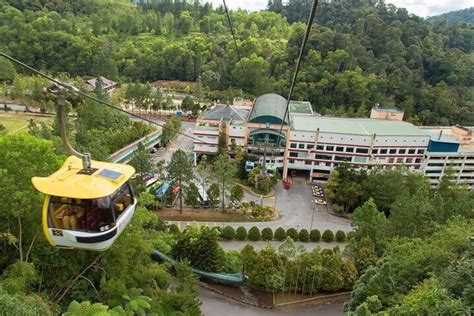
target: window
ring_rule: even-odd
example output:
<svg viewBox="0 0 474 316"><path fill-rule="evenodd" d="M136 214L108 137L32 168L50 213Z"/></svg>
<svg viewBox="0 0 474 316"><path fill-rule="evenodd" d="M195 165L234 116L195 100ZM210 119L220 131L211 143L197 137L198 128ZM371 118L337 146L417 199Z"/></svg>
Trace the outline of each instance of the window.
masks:
<svg viewBox="0 0 474 316"><path fill-rule="evenodd" d="M312 165L312 161L305 161L305 165Z"/></svg>
<svg viewBox="0 0 474 316"><path fill-rule="evenodd" d="M399 154L405 154L406 153L406 149L399 149Z"/></svg>
<svg viewBox="0 0 474 316"><path fill-rule="evenodd" d="M415 163L421 163L421 159L419 158L418 157L415 161Z"/></svg>
<svg viewBox="0 0 474 316"><path fill-rule="evenodd" d="M326 151L333 151L334 150L334 146L326 146Z"/></svg>
<svg viewBox="0 0 474 316"><path fill-rule="evenodd" d="M403 163L403 158L397 158L396 163L400 164Z"/></svg>
<svg viewBox="0 0 474 316"><path fill-rule="evenodd" d="M354 157L353 161L357 163L365 163L367 162L367 158L365 157Z"/></svg>
<svg viewBox="0 0 474 316"><path fill-rule="evenodd" d="M354 148L352 147L346 147L346 152L354 152Z"/></svg>
<svg viewBox="0 0 474 316"><path fill-rule="evenodd" d="M299 149L304 149L305 148L305 144L301 143L299 145Z"/></svg>
<svg viewBox="0 0 474 316"><path fill-rule="evenodd" d="M231 144L235 144L236 140L233 138L229 139L231 140Z"/></svg>
<svg viewBox="0 0 474 316"><path fill-rule="evenodd" d="M317 145L316 148L318 150L324 150L324 146L322 145Z"/></svg>
<svg viewBox="0 0 474 316"><path fill-rule="evenodd" d="M387 149L380 149L380 154L387 154Z"/></svg>
<svg viewBox="0 0 474 316"><path fill-rule="evenodd" d="M358 153L368 153L368 148L357 148L356 151Z"/></svg>
<svg viewBox="0 0 474 316"><path fill-rule="evenodd" d="M423 149L418 149L417 153L420 154L424 154L425 150Z"/></svg>
<svg viewBox="0 0 474 316"><path fill-rule="evenodd" d="M113 227L116 220L133 202L133 193L127 182L121 187L111 196L95 199L88 200L84 199L77 199L58 197L51 197L49 208L49 217L48 219L49 227L68 230L96 232L106 231Z"/></svg>
<svg viewBox="0 0 474 316"><path fill-rule="evenodd" d="M308 144L307 147L307 149L313 149L314 147L314 145L312 144Z"/></svg>
<svg viewBox="0 0 474 316"><path fill-rule="evenodd" d="M377 154L378 153L378 149L373 149L372 152L372 154Z"/></svg>
<svg viewBox="0 0 474 316"><path fill-rule="evenodd" d="M294 152L290 152L289 156L292 157L298 157L298 153Z"/></svg>
<svg viewBox="0 0 474 316"><path fill-rule="evenodd" d="M290 143L290 147L293 148L297 148L297 144L295 143Z"/></svg>
<svg viewBox="0 0 474 316"><path fill-rule="evenodd" d="M413 158L406 158L406 163L409 164L413 162Z"/></svg>
<svg viewBox="0 0 474 316"><path fill-rule="evenodd" d="M295 161L296 160L291 159L290 158L289 163L293 164Z"/></svg>
<svg viewBox="0 0 474 316"><path fill-rule="evenodd" d="M389 158L388 162L391 164L393 164L395 160L394 158Z"/></svg>
<svg viewBox="0 0 474 316"><path fill-rule="evenodd" d="M336 156L333 158L337 161L351 161L351 157L343 156Z"/></svg>
<svg viewBox="0 0 474 316"><path fill-rule="evenodd" d="M408 152L408 154L415 154L416 150L415 152L415 149L409 149Z"/></svg>
<svg viewBox="0 0 474 316"><path fill-rule="evenodd" d="M395 149L390 149L389 153L392 154L396 154L397 150Z"/></svg>
<svg viewBox="0 0 474 316"><path fill-rule="evenodd" d="M345 151L344 150L344 147L342 147L338 146L337 148L336 146L336 151L341 152Z"/></svg>
<svg viewBox="0 0 474 316"><path fill-rule="evenodd" d="M332 156L330 155L317 155L319 154L315 155L315 159L326 160L332 160Z"/></svg>

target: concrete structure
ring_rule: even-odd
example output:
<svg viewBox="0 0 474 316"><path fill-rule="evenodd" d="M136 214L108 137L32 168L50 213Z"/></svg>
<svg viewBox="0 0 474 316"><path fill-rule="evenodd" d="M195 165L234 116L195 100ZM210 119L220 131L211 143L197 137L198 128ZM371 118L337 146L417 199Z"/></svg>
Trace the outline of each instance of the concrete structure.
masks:
<svg viewBox="0 0 474 316"><path fill-rule="evenodd" d="M331 170L339 164L347 163L354 167L367 168L395 168L403 166L413 171L422 172L428 176L433 185L437 185L448 167L454 167L455 177L459 182L464 182L474 189L474 147L472 143L472 129L460 126L431 128L421 128L397 119L349 118L323 117L313 112L310 103L292 101L286 114L287 99L275 94L266 94L257 98L252 107L216 106L199 117L193 134L209 144L194 142L194 151L198 154L216 154L219 130L225 128L230 144L234 143L244 148L249 153L257 156L259 164L271 164L281 172L284 179L290 176L302 176L309 180L323 180L328 178Z"/></svg>
<svg viewBox="0 0 474 316"><path fill-rule="evenodd" d="M119 86L118 85L116 82L115 82L102 76L99 76L100 81L101 79L102 86L102 90L107 92L111 92L112 91ZM96 89L97 78L93 78L93 79L86 80L86 83L91 91Z"/></svg>
<svg viewBox="0 0 474 316"><path fill-rule="evenodd" d="M388 108L380 107L378 104L372 108L370 118L377 119L392 120L403 121L404 111L393 108Z"/></svg>

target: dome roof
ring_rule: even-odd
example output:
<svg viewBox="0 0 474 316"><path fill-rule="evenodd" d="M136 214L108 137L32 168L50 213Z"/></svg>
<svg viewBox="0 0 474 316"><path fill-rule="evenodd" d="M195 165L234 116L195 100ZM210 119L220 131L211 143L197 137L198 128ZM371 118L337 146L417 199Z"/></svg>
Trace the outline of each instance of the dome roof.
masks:
<svg viewBox="0 0 474 316"><path fill-rule="evenodd" d="M285 114L287 104L287 100L283 97L277 94L269 93L261 96L256 99L248 120L250 122L256 123L260 123L281 124L281 123L288 124L288 113Z"/></svg>

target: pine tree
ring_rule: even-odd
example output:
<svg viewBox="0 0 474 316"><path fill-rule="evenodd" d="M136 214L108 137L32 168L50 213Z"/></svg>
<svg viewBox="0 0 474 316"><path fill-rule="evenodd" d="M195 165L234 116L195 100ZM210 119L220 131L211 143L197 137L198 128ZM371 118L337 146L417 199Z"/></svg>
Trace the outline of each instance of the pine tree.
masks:
<svg viewBox="0 0 474 316"><path fill-rule="evenodd" d="M180 204L180 210L182 213L183 205L183 191L187 190L188 183L190 183L193 178L193 169L191 164L187 157L186 153L180 149L179 149L173 153L170 161L167 166L168 178L171 182L179 186L180 189L178 195L179 200Z"/></svg>

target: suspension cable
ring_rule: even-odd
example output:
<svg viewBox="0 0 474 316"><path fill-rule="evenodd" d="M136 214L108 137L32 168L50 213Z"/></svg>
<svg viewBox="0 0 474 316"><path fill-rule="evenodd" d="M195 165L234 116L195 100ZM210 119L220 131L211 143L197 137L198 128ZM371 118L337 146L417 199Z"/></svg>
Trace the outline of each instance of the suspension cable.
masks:
<svg viewBox="0 0 474 316"><path fill-rule="evenodd" d="M240 66L242 73L243 78L246 78L245 75L244 67L243 66L241 57L239 49L237 45L237 44L233 27L226 3L226 2L227 1L223 0L224 9L225 11L229 26L233 40L236 51L239 61Z"/></svg>
<svg viewBox="0 0 474 316"><path fill-rule="evenodd" d="M303 55L309 36L315 16L318 4L318 0L313 0L313 1L305 32L302 43L300 49L296 65L294 74L292 80L288 96L285 110L281 125L279 130L278 137L276 145L280 148L280 139L282 130L286 116L288 115L290 102L291 100L294 88L300 68L303 57Z"/></svg>
<svg viewBox="0 0 474 316"><path fill-rule="evenodd" d="M212 144L203 140L174 129L164 125L156 122L152 120L130 112L98 98L90 95L74 86L60 81L30 66L10 56L3 52L0 52L0 56L2 56L19 65L44 78L66 89L71 92L99 103L118 111L122 112L128 115L158 126L162 128L184 136L197 141L204 144L210 145Z"/></svg>

